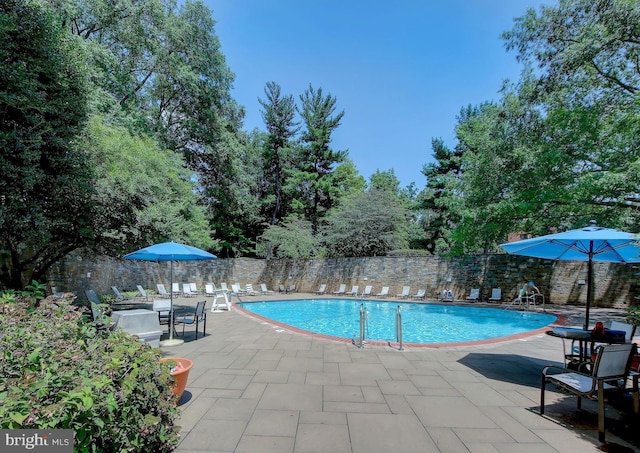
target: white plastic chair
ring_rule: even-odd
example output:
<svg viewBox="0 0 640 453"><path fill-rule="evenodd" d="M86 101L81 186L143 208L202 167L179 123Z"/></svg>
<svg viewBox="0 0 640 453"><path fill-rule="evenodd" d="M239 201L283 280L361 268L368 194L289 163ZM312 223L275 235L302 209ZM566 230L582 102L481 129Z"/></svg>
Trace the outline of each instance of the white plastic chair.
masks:
<svg viewBox="0 0 640 453"><path fill-rule="evenodd" d="M472 288L469 295L466 299L466 300L471 301L479 301L480 299L480 289L478 288Z"/></svg>

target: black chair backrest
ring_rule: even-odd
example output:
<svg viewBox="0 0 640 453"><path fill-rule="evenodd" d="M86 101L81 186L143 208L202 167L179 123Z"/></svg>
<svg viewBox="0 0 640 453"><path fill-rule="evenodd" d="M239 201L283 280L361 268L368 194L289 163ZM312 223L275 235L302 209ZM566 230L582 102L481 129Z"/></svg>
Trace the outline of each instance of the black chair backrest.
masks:
<svg viewBox="0 0 640 453"><path fill-rule="evenodd" d="M206 301L207 300L198 302L195 311L195 318L197 319L203 316L204 314Z"/></svg>
<svg viewBox="0 0 640 453"><path fill-rule="evenodd" d="M90 290L85 290L85 294L87 298L88 301L92 304L101 304L101 302L98 296L95 292L94 290L88 289Z"/></svg>

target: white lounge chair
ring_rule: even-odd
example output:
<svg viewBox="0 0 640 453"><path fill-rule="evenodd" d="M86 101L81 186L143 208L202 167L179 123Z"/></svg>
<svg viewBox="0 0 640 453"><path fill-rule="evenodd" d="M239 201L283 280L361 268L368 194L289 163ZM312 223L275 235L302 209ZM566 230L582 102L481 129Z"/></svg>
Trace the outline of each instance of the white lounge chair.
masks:
<svg viewBox="0 0 640 453"><path fill-rule="evenodd" d="M371 296L372 291L372 287L371 285L367 285L363 291L363 292L361 295L361 297L366 297Z"/></svg>
<svg viewBox="0 0 640 453"><path fill-rule="evenodd" d="M235 283L231 285L231 294L238 296L243 295L247 292L245 290L241 289L241 287L239 283Z"/></svg>
<svg viewBox="0 0 640 453"><path fill-rule="evenodd" d="M350 296L357 297L359 292L359 286L357 285L353 285L351 290L345 293L345 295Z"/></svg>
<svg viewBox="0 0 640 453"><path fill-rule="evenodd" d="M334 290L332 294L337 295L344 295L346 292L346 284L340 284L339 289L335 291Z"/></svg>
<svg viewBox="0 0 640 453"><path fill-rule="evenodd" d="M411 296L411 299L422 300L424 300L426 297L426 289L420 289L416 294Z"/></svg>
<svg viewBox="0 0 640 453"><path fill-rule="evenodd" d="M399 298L409 298L410 294L410 286L403 286L402 292L395 297Z"/></svg>
<svg viewBox="0 0 640 453"><path fill-rule="evenodd" d="M121 302L123 302L125 299L116 286L112 286L111 288L116 297L116 303Z"/></svg>
<svg viewBox="0 0 640 453"><path fill-rule="evenodd" d="M313 292L313 293L318 294L325 294L326 290L326 284L321 284L318 290Z"/></svg>
<svg viewBox="0 0 640 453"><path fill-rule="evenodd" d="M197 284L192 282L192 283L188 284L190 285L190 289L192 293L197 295L200 292L197 287Z"/></svg>
<svg viewBox="0 0 640 453"><path fill-rule="evenodd" d="M180 284L178 283L172 283L172 292L174 296L179 296L182 294L180 288Z"/></svg>
<svg viewBox="0 0 640 453"><path fill-rule="evenodd" d="M480 289L478 288L471 288L469 296L465 299L468 301L479 301L480 299Z"/></svg>
<svg viewBox="0 0 640 453"><path fill-rule="evenodd" d="M230 291L228 287L227 288L227 284L228 283L224 282L222 283L221 284L221 291L229 292Z"/></svg>
<svg viewBox="0 0 640 453"><path fill-rule="evenodd" d="M204 293L206 297L211 297L215 296L216 290L215 285L212 283L207 283L206 285L205 283L205 288Z"/></svg>
<svg viewBox="0 0 640 453"><path fill-rule="evenodd" d="M246 284L245 287L245 291L246 295L250 295L253 296L253 295L257 295L257 293L258 292L254 291L253 286L252 284Z"/></svg>
<svg viewBox="0 0 640 453"><path fill-rule="evenodd" d="M85 294L87 298L87 299L91 304L100 305L103 303L100 299L96 292L95 291L90 289L91 290L85 290Z"/></svg>
<svg viewBox="0 0 640 453"><path fill-rule="evenodd" d="M390 288L385 286L381 289L380 293L376 294L376 297L387 297L388 295L389 289Z"/></svg>
<svg viewBox="0 0 640 453"><path fill-rule="evenodd" d="M268 289L265 283L261 283L260 286L260 291L263 295L266 294L271 294L275 293L273 291Z"/></svg>
<svg viewBox="0 0 640 453"><path fill-rule="evenodd" d="M189 283L185 283L182 285L183 289L182 293L183 297L194 297L197 295L191 291L191 287Z"/></svg>
<svg viewBox="0 0 640 453"><path fill-rule="evenodd" d="M488 298L488 301L492 302L493 301L502 301L502 299L501 288L492 288L491 297Z"/></svg>
<svg viewBox="0 0 640 453"><path fill-rule="evenodd" d="M159 297L164 298L170 298L170 294L167 292L165 287L164 284L157 284L156 287L157 287L158 295Z"/></svg>
<svg viewBox="0 0 640 453"><path fill-rule="evenodd" d="M141 299L148 300L148 296L144 288L140 285L136 285L136 287L140 295L141 296L137 296Z"/></svg>

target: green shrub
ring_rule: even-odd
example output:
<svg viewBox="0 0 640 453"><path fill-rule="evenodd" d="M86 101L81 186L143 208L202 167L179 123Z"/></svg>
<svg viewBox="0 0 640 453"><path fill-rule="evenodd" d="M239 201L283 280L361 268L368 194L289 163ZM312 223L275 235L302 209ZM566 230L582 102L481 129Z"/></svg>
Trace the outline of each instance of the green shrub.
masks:
<svg viewBox="0 0 640 453"><path fill-rule="evenodd" d="M432 256L432 253L427 250L419 249L398 249L387 252L387 256L402 257L413 257Z"/></svg>
<svg viewBox="0 0 640 453"><path fill-rule="evenodd" d="M75 433L75 451L90 452L155 452L172 451L177 444L179 428L174 425L178 412L171 388L172 380L168 367L159 364L160 353L123 332L98 331L72 303L72 299L51 297L43 300L31 313L27 302L6 305L4 312L0 316L0 429L73 429Z"/></svg>

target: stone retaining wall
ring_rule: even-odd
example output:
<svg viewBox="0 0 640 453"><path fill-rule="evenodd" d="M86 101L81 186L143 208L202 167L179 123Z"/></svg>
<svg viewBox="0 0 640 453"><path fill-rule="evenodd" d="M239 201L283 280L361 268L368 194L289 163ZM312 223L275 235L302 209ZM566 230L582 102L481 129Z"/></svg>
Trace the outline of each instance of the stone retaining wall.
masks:
<svg viewBox="0 0 640 453"><path fill-rule="evenodd" d="M561 262L506 255L485 255L451 259L432 257L386 257L292 260L222 259L196 262L173 262L174 282L196 282L200 289L208 282L218 283L252 283L257 290L259 283L266 283L269 289L277 290L280 285L296 285L296 290L302 293L315 291L324 282L330 292L343 282L349 290L352 285L359 285L361 292L366 285L372 285L374 295L384 286L389 286L391 297L401 293L402 286L409 285L413 295L421 288L426 289L428 298L436 298L445 288L453 290L456 299L465 299L471 288L481 288L481 298L486 299L494 287L502 288L503 300L512 300L525 282L533 281L545 296L546 300L556 304L583 304L586 299L586 285L580 281L587 280L587 264L580 262ZM116 286L122 291L135 290L136 284L155 291L156 283L164 283L168 288L170 279L170 263L132 261L99 257L95 258L74 254L68 256L51 269L48 282L59 291L74 291L84 298L84 290L91 288L100 294L111 293L110 286ZM636 302L636 296L640 295L639 265L594 263L594 306L622 308Z"/></svg>

